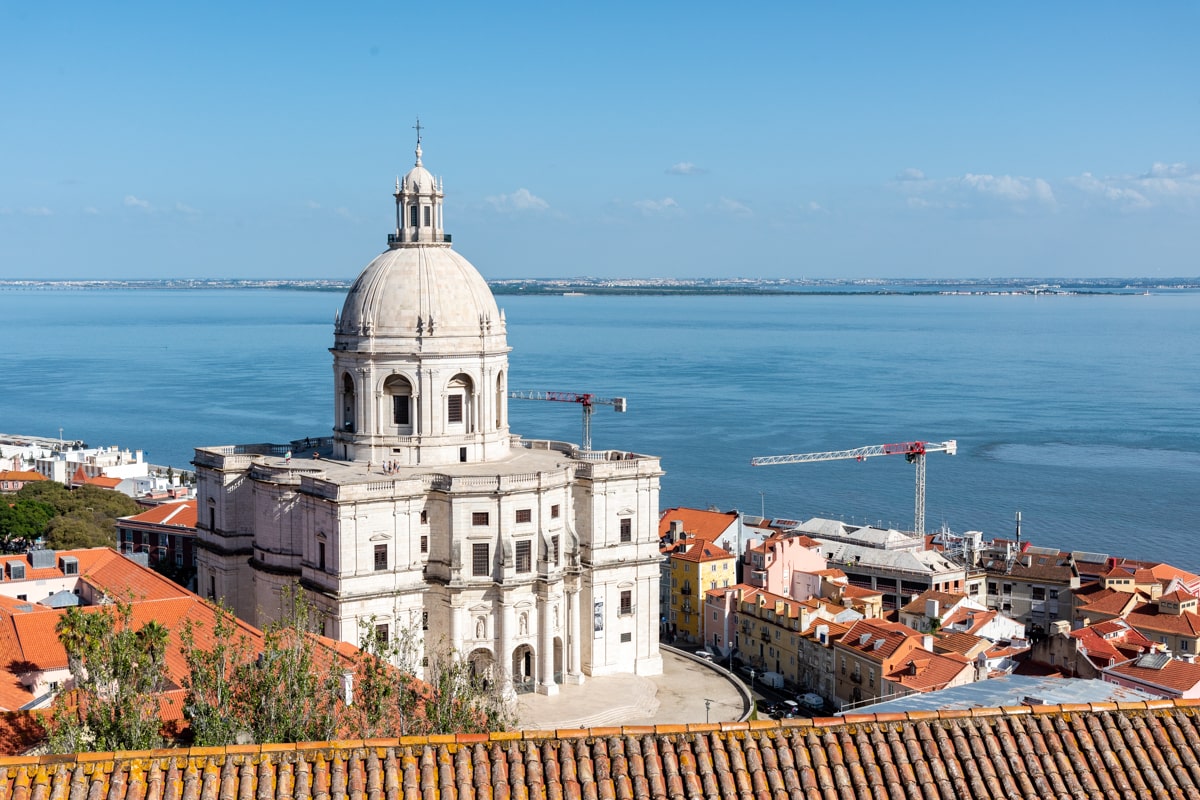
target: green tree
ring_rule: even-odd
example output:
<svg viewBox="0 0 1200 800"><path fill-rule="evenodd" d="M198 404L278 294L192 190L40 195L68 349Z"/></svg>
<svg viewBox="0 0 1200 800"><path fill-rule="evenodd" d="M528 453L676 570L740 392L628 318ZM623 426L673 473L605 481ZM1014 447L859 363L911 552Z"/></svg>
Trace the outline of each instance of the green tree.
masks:
<svg viewBox="0 0 1200 800"><path fill-rule="evenodd" d="M196 744L213 745L234 743L242 734L257 743L327 740L335 736L340 726L341 663L332 651L319 651L318 639L311 634L319 617L297 586L289 585L281 593L282 617L265 629L261 653L254 655L245 636L233 636L237 625L227 611L221 609L212 647L206 650L196 645L195 629L185 630L185 658L189 666L185 712L193 727Z"/></svg>
<svg viewBox="0 0 1200 800"><path fill-rule="evenodd" d="M48 503L26 498L19 498L10 504L0 500L0 552L22 552L44 533L48 524L55 514L55 508Z"/></svg>
<svg viewBox="0 0 1200 800"><path fill-rule="evenodd" d="M248 660L249 645L247 639L229 610L222 605L217 608L215 624L211 632L202 632L205 638L212 638L211 650L198 647L196 635L199 630L194 620L185 620L180 636L188 671L183 683L187 693L184 706L184 713L190 724L194 743L205 747L235 743L243 722L231 708L234 697L235 668Z"/></svg>
<svg viewBox="0 0 1200 800"><path fill-rule="evenodd" d="M133 626L133 609L128 601L89 610L69 608L55 628L68 657L68 665L74 684L73 690L60 693L55 700L51 720L50 748L55 752L66 752L149 749L161 742L162 721L159 715L159 694L167 687L166 652L169 632L161 623L150 621L136 630Z"/></svg>
<svg viewBox="0 0 1200 800"><path fill-rule="evenodd" d="M444 643L422 645L414 625L401 631L396 651L400 670L408 677L399 684L397 694L397 709L401 735L425 735L464 732L482 732L504 730L512 726L515 721L503 695L501 681L476 675L469 662L455 649ZM424 674L423 682L412 676Z"/></svg>
<svg viewBox="0 0 1200 800"><path fill-rule="evenodd" d="M40 481L27 484L17 493L17 498L43 503L54 509L54 516L39 534L45 536L47 546L53 549L68 549L116 545L115 523L118 517L136 514L142 510L133 499L120 493L93 486L83 486L71 491L55 481Z"/></svg>
<svg viewBox="0 0 1200 800"><path fill-rule="evenodd" d="M364 738L383 736L393 733L396 706L400 692L395 669L391 666L400 653L399 640L390 640L379 632L376 616L372 616L359 622L360 646L354 669L353 699L347 715L352 726Z"/></svg>

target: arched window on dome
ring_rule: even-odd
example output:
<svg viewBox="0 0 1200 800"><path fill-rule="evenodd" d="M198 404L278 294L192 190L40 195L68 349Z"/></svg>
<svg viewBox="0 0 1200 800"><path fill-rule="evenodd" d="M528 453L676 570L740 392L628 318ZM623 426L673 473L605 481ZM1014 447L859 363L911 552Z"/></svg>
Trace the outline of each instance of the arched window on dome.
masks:
<svg viewBox="0 0 1200 800"><path fill-rule="evenodd" d="M474 431L474 395L473 382L469 375L459 373L448 383L446 393L446 428L448 433L466 433Z"/></svg>
<svg viewBox="0 0 1200 800"><path fill-rule="evenodd" d="M351 374L347 372L342 375L341 388L341 405L342 410L341 429L347 432L355 432L355 404L356 400L354 382Z"/></svg>
<svg viewBox="0 0 1200 800"><path fill-rule="evenodd" d="M400 375L392 375L385 380L384 387L384 399L390 408L390 418L397 434L404 435L410 435L413 431L413 420L415 416L412 385L408 379Z"/></svg>
<svg viewBox="0 0 1200 800"><path fill-rule="evenodd" d="M501 370L497 377L496 384L495 407L495 425L496 429L503 429L504 425L504 414L506 407L505 373Z"/></svg>

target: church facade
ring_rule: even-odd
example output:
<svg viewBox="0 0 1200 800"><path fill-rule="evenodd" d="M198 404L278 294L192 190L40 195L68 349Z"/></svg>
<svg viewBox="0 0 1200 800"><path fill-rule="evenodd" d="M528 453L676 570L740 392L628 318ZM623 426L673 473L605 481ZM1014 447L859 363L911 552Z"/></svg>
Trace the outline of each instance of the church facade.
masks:
<svg viewBox="0 0 1200 800"><path fill-rule="evenodd" d="M331 437L196 449L198 590L227 603L239 617L260 627L280 615L282 588L297 583L322 616L325 635L358 645L366 626L381 636L415 635L426 647L451 648L468 659L478 674L512 682L514 689L554 694L562 684L613 673L658 674L659 559L657 528L660 463L655 457L614 450L588 451L569 443L521 438L508 430L506 319L480 272L453 250L443 223L443 184L424 168L419 138L414 169L395 183L395 225L386 250L363 270L349 292L334 327L332 387L335 426Z"/></svg>

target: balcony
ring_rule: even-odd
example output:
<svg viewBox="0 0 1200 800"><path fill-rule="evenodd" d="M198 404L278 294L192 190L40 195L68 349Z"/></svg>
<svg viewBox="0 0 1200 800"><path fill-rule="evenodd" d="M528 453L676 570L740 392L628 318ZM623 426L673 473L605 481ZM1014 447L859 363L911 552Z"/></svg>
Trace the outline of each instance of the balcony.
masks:
<svg viewBox="0 0 1200 800"><path fill-rule="evenodd" d="M861 673L857 672L849 674L849 680L856 684L861 684L863 679Z"/></svg>
<svg viewBox="0 0 1200 800"><path fill-rule="evenodd" d="M692 589L690 585L686 584L679 590L680 594L684 596L689 596L693 594Z"/></svg>

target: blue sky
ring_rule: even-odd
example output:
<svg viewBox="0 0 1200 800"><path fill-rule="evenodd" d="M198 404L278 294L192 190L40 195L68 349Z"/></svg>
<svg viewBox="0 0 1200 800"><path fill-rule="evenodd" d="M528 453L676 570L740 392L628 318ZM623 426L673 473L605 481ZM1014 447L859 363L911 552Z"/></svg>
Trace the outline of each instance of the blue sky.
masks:
<svg viewBox="0 0 1200 800"><path fill-rule="evenodd" d="M424 124L425 165L445 180L447 231L487 278L572 276L927 277L1040 276L1196 276L1200 249L1200 3L935 4L681 3L345 3L58 3L0 0L0 278L307 277L351 278L385 245L392 218L392 182L412 165L415 116Z"/></svg>

